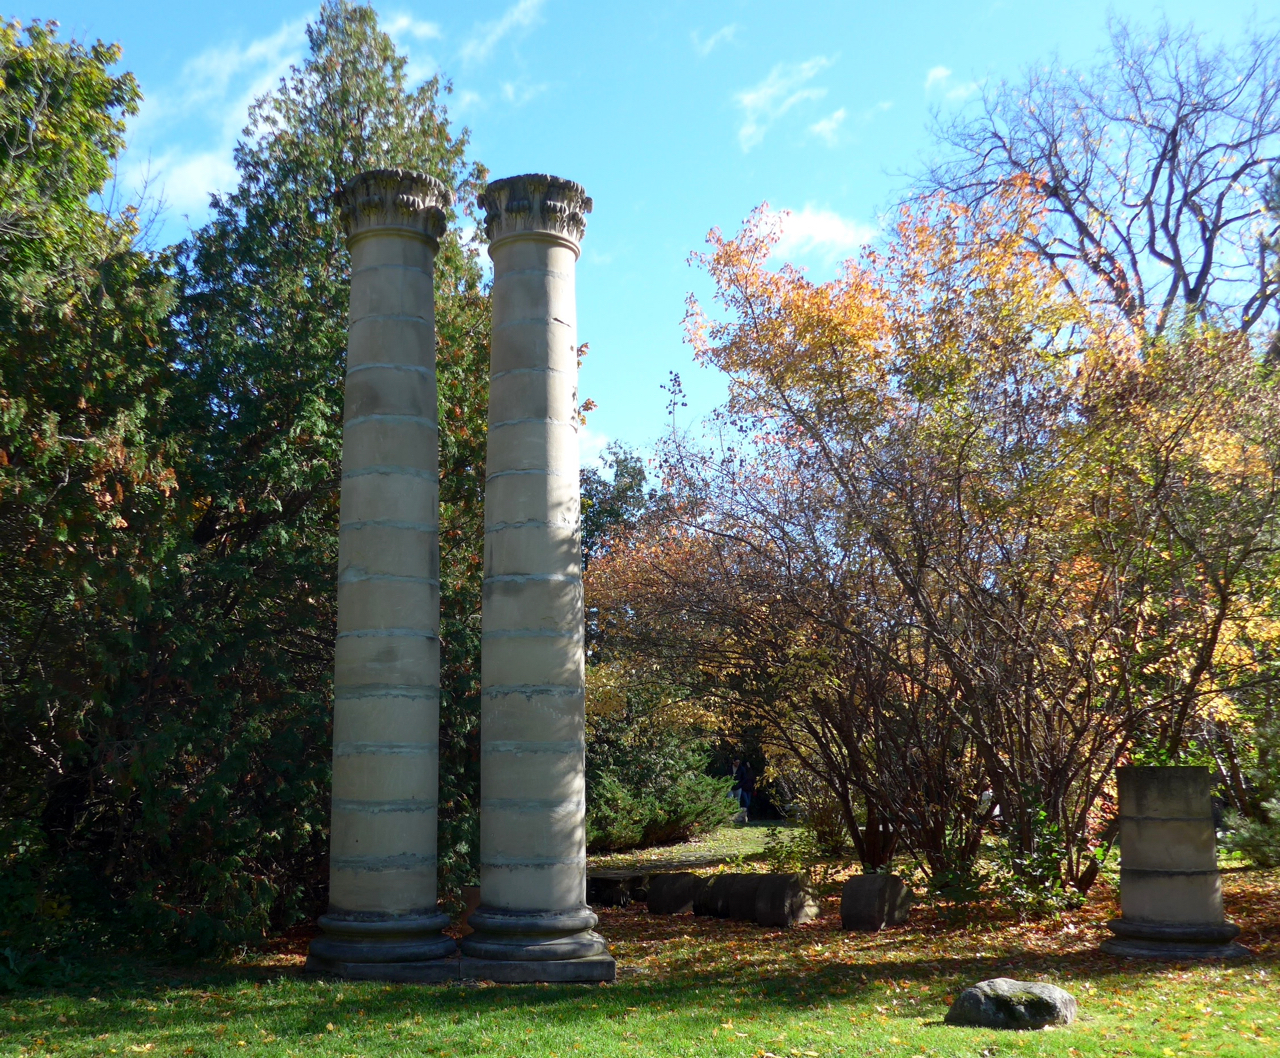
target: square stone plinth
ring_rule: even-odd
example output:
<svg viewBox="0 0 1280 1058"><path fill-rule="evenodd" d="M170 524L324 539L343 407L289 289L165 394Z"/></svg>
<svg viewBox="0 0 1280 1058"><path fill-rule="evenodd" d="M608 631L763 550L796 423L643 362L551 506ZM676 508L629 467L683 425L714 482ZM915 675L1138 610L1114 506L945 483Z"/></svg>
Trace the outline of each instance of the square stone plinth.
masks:
<svg viewBox="0 0 1280 1058"><path fill-rule="evenodd" d="M614 982L616 974L616 961L611 955L604 954L577 959L534 961L486 959L462 956L460 968L461 977L465 980L484 980L505 983L588 983Z"/></svg>
<svg viewBox="0 0 1280 1058"><path fill-rule="evenodd" d="M350 980L370 980L413 983L435 983L454 982L460 979L459 956L413 962L353 962L327 958L311 954L306 961L304 972L310 975L337 977Z"/></svg>

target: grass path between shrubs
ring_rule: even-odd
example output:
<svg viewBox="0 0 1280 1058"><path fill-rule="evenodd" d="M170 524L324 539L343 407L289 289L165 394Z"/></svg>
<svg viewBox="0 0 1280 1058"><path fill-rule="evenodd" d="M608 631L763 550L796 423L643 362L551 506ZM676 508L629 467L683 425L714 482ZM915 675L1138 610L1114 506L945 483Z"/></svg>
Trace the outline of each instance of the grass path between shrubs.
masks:
<svg viewBox="0 0 1280 1058"><path fill-rule="evenodd" d="M589 857L589 870L606 869L671 871L695 868L757 863L762 862L771 828L787 828L785 823L767 822L732 823L717 828L684 843L623 852L594 854Z"/></svg>
<svg viewBox="0 0 1280 1058"><path fill-rule="evenodd" d="M304 1056L322 1058L381 1056L705 1056L831 1056L1181 1055L1274 1056L1280 1053L1280 872L1234 870L1224 874L1228 911L1255 957L1232 964L1148 964L1113 959L1096 951L1115 894L1103 888L1081 909L1039 924L1003 920L992 907L920 906L909 926L872 935L842 933L835 898L827 899L820 920L788 932L684 916L660 918L639 907L604 911L600 925L620 963L619 982L604 986L394 985L311 980L298 975L307 936L297 933L235 963L169 966L125 960L69 970L65 983L0 995L0 1056ZM1076 994L1081 1018L1071 1026L1036 1034L951 1028L940 1023L951 997L968 983L997 975L1054 982Z"/></svg>

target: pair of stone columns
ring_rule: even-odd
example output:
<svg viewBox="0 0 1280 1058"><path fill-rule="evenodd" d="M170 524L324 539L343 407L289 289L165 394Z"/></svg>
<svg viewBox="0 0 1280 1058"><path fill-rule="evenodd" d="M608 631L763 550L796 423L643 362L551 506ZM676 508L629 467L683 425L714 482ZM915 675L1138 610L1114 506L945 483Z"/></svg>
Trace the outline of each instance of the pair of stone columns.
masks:
<svg viewBox="0 0 1280 1058"><path fill-rule="evenodd" d="M377 170L352 179L337 196L351 254L351 292L339 545L330 906L308 957L308 969L355 978L430 981L462 976L503 981L611 981L615 969L585 898L584 662L577 435L575 267L591 201L577 183L539 174L491 182L481 198L494 268L482 627L481 900L458 960L437 905L437 821L439 686L438 446L433 267L452 194L434 178L400 170Z"/></svg>

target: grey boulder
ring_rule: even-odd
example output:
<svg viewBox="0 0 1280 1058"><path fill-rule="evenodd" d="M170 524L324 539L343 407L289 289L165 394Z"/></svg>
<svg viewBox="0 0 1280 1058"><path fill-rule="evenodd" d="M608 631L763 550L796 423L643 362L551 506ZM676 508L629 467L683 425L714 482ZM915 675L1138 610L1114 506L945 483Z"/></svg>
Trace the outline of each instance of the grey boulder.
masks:
<svg viewBox="0 0 1280 1058"><path fill-rule="evenodd" d="M946 1023L951 1025L1020 1030L1041 1029L1049 1025L1067 1025L1074 1021L1077 1011L1077 1001L1070 993L1056 986L1037 982L1022 982L1006 978L998 978L980 982L964 990L954 1002L945 1016Z"/></svg>

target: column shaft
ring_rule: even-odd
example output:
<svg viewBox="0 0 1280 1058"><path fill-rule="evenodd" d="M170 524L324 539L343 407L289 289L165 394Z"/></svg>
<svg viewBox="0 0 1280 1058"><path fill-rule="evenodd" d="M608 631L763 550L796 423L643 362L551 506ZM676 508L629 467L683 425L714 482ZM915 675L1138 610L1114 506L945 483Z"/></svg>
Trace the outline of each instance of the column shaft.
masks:
<svg viewBox="0 0 1280 1058"><path fill-rule="evenodd" d="M585 698L577 424L577 355L574 271L590 201L578 185L550 176L523 176L491 183L483 196L494 271L486 506L485 576L482 625L481 818L481 904L469 921L476 931L463 940L464 972L500 980L607 980L613 977L613 961L593 927L597 920L585 901Z"/></svg>
<svg viewBox="0 0 1280 1058"><path fill-rule="evenodd" d="M1121 865L1120 876L1121 917L1108 924L1114 936L1102 944L1103 950L1116 955L1165 958L1220 958L1248 954L1234 939L1239 928L1225 921L1219 873L1209 771L1204 767L1129 767L1118 768Z"/></svg>
<svg viewBox="0 0 1280 1058"><path fill-rule="evenodd" d="M455 950L453 942L439 932L448 920L438 911L436 857L439 701L439 645L438 454L433 273L449 192L430 176L383 169L354 178L338 195L351 251L351 293L343 443L335 668L333 786L329 912L319 920L324 933L312 943L308 967L352 977L429 980L437 973L430 963Z"/></svg>

